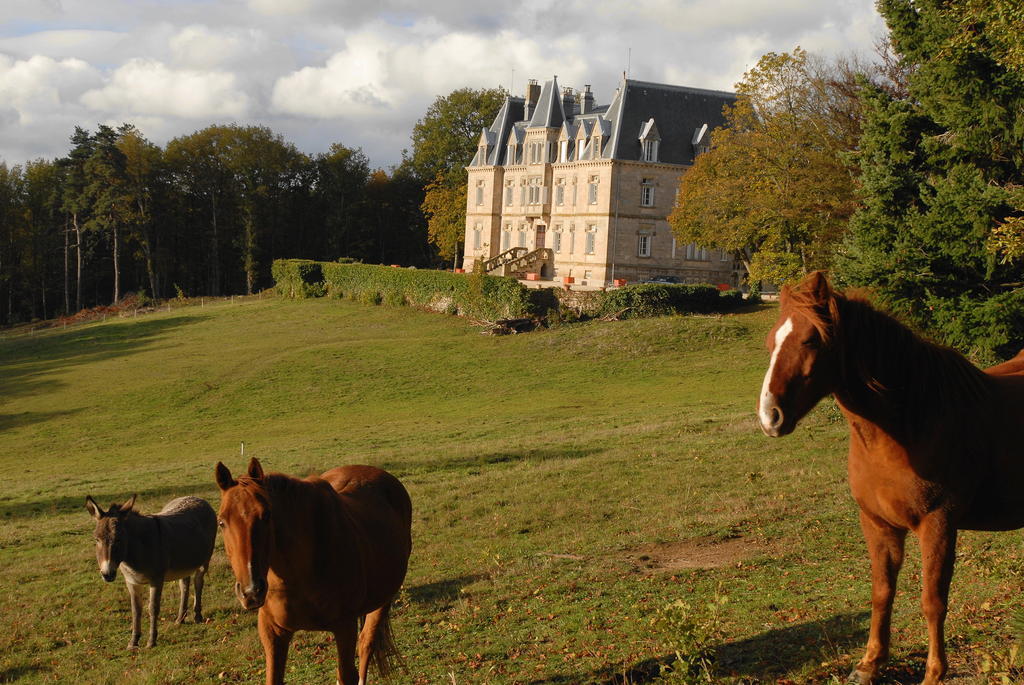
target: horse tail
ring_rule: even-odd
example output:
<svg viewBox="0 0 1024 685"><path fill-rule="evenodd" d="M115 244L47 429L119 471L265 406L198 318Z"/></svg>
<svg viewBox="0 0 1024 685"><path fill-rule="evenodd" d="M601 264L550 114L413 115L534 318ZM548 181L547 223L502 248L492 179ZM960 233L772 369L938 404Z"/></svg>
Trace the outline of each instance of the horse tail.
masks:
<svg viewBox="0 0 1024 685"><path fill-rule="evenodd" d="M373 627L373 633L368 636L370 655L370 662L376 670L381 679L388 679L396 670L405 670L405 664L394 641L390 620L391 601L377 610L378 615L376 623Z"/></svg>

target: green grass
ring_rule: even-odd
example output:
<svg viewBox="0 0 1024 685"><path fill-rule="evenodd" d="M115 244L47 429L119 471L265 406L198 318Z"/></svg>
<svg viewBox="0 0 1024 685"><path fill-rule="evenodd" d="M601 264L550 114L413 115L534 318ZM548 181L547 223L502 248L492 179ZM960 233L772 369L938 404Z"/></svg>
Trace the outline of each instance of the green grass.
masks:
<svg viewBox="0 0 1024 685"><path fill-rule="evenodd" d="M177 588L167 586L158 648L128 653L128 605L123 583L103 584L96 569L84 496L91 493L103 506L137 492L142 511L154 512L175 495L196 494L218 503L212 468L219 459L241 470L240 443L268 469L303 475L346 463L370 463L389 469L406 483L414 502L414 548L409 575L394 615L396 637L409 669L395 681L422 684L646 682L673 653L679 622L659 620L660 611L681 599L698 618L716 594L728 598L718 611L716 682L827 682L853 666L866 639L869 599L868 563L845 479L846 428L830 400L814 411L790 438L769 441L757 429L752 411L766 361L762 341L776 314L772 307L721 317L682 317L575 325L521 336L485 337L464 320L410 310L323 300L244 300L0 339L0 648L0 682L179 683L260 681L263 664L252 615L238 608L220 541L206 588L206 625L172 624ZM947 629L954 669L961 678L979 677L983 654L1005 655L1009 632L1004 620L1019 602L1022 551L1020 534L963 534ZM918 606L918 554L911 543L897 601L891 683L920 680L926 636ZM325 634L307 633L294 643L287 672L292 683L333 682L334 651Z"/></svg>

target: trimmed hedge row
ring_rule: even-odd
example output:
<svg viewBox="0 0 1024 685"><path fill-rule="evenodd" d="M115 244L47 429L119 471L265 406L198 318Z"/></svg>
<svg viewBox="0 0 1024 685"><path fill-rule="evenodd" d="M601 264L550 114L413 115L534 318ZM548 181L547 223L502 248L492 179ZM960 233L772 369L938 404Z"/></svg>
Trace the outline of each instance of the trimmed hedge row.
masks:
<svg viewBox="0 0 1024 685"><path fill-rule="evenodd" d="M601 304L601 315L620 313L621 318L635 318L690 313L706 313L726 311L734 308L742 303L742 293L733 289L722 294L716 286L705 284L671 284L652 283L631 285L605 292Z"/></svg>
<svg viewBox="0 0 1024 685"><path fill-rule="evenodd" d="M349 299L367 304L405 305L421 307L429 310L490 320L529 316L536 311L533 292L514 279L475 274L458 274L442 271L409 269L354 263L321 263L304 260L277 260L272 267L278 293L284 297L299 298L324 296Z"/></svg>
<svg viewBox="0 0 1024 685"><path fill-rule="evenodd" d="M409 269L354 263L329 263L306 260L275 260L272 269L278 294L288 298L327 297L346 298L366 304L398 306L416 306L430 310L488 320L543 315L565 309L559 299L566 292L552 288L528 289L515 279L477 274L459 274L443 271ZM721 312L733 309L743 302L742 293L734 290L722 293L713 285L659 284L638 284L603 292L597 291L585 293L586 304L577 313L585 317L618 314L623 318L639 318L672 314Z"/></svg>

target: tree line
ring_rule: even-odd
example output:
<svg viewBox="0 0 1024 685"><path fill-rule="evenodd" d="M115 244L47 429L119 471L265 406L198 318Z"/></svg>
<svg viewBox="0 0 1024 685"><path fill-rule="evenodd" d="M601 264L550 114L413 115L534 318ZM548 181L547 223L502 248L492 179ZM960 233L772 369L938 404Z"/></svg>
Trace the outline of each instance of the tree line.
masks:
<svg viewBox="0 0 1024 685"><path fill-rule="evenodd" d="M421 208L424 184L408 159L391 170L372 169L363 151L335 143L324 153L308 156L264 126L214 125L157 147L130 123L116 128L100 125L93 132L77 126L71 137L67 156L10 166L0 161L0 324L52 317L119 300L129 291L157 298L251 293L269 285L272 259L295 256L327 261L346 256L369 262L425 266L437 264L437 249L429 240Z"/></svg>
<svg viewBox="0 0 1024 685"><path fill-rule="evenodd" d="M839 285L867 287L888 307L937 338L986 362L1012 356L1024 346L1024 39L1024 7L1016 0L929 2L882 0L876 5L888 25L889 38L878 50L880 58L869 64L816 58L802 51L765 55L737 86L738 100L726 113L727 125L712 134L712 146L682 178L677 203L670 221L679 240L728 250L746 263L752 281L792 282L811 269L828 269Z"/></svg>

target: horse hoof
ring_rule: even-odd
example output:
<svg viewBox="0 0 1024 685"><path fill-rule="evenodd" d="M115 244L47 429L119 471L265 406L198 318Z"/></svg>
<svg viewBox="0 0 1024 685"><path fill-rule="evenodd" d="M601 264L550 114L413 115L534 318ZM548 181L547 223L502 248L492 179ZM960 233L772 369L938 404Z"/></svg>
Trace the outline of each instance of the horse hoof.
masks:
<svg viewBox="0 0 1024 685"><path fill-rule="evenodd" d="M133 651L140 649L137 643L130 643L127 648L128 650Z"/></svg>
<svg viewBox="0 0 1024 685"><path fill-rule="evenodd" d="M874 677L855 668L849 675L847 681L849 683L853 683L857 685L871 685Z"/></svg>

